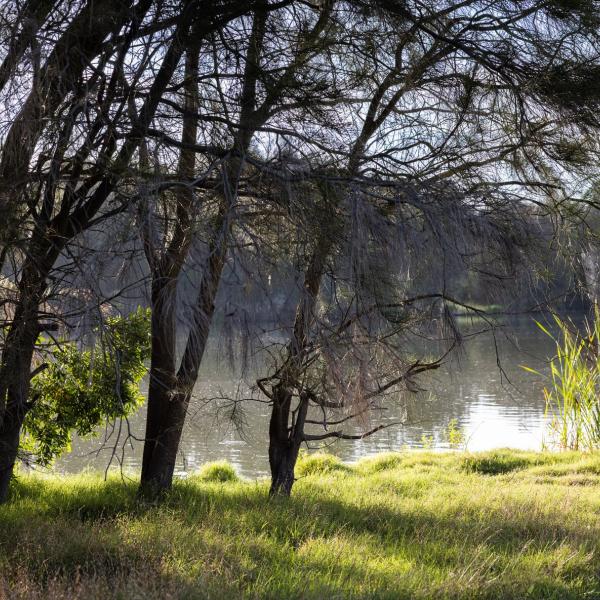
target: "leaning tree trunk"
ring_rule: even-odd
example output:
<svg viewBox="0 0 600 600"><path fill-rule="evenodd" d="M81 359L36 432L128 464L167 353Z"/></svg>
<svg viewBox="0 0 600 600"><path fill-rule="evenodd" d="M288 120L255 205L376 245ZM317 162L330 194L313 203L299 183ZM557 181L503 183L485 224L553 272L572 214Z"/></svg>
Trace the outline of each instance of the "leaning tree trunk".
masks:
<svg viewBox="0 0 600 600"><path fill-rule="evenodd" d="M19 300L5 342L0 369L0 504L7 499L9 487L18 453L21 430L28 408L31 363L37 338L40 332L38 320L38 308L45 290L45 274L54 259L54 253L50 252L45 259L30 259L25 266L19 288ZM43 255L40 249L39 257Z"/></svg>
<svg viewBox="0 0 600 600"><path fill-rule="evenodd" d="M177 375L169 376L169 380L161 379L161 384L154 387L154 395L149 395L149 414L152 406L152 422L149 426L144 451L144 461L140 483L140 492L147 497L156 497L171 488L177 457L178 450L193 389L206 346L215 304L215 300L227 250L226 232L222 232L216 245L212 246L210 259L200 288L192 326ZM169 372L171 363L169 358Z"/></svg>
<svg viewBox="0 0 600 600"><path fill-rule="evenodd" d="M145 497L152 499L157 498L171 488L176 464L178 451L184 426L191 393L178 393L168 399L163 398L161 403L157 405L161 412L162 419L158 424L158 428L154 438L150 440L151 446L146 442L143 467L140 485L140 493ZM152 448L152 452L145 453L147 448Z"/></svg>
<svg viewBox="0 0 600 600"><path fill-rule="evenodd" d="M192 208L195 201L194 193L188 188L182 188L177 195L176 226L170 243L162 254L153 247L152 214L148 213L145 224L144 247L152 272L152 320L151 361L146 428L140 484L140 495L154 499L171 487L179 445L192 388L185 392L181 391L176 369L176 338L177 282L192 240ZM198 90L197 86L200 40L200 35L192 35L186 50L184 87L186 112L184 116L181 141L183 146L179 158L178 173L182 180L194 179L196 155L192 147L196 142L198 127L196 115L198 108ZM149 168L147 154L144 148L141 156L144 168Z"/></svg>
<svg viewBox="0 0 600 600"><path fill-rule="evenodd" d="M176 342L174 312L176 280L159 276L153 280L152 293L151 353L145 439L142 462L141 481L140 491L143 495L152 496L164 485L156 474L155 457L161 454L163 443L163 431L167 426L168 414L176 378L175 365Z"/></svg>

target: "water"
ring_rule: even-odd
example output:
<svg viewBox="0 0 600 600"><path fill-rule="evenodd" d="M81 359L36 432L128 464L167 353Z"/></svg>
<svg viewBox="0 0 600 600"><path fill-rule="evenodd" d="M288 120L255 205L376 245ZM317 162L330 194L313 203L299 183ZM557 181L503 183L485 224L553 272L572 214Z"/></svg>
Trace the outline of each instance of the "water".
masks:
<svg viewBox="0 0 600 600"><path fill-rule="evenodd" d="M543 378L527 372L519 366L523 364L547 374L547 361L554 353L554 343L527 317L507 324L494 340L490 332L469 338L460 353L444 366L421 381L426 391L403 398L402 402L386 412L383 422L403 421L404 425L391 427L360 441L336 441L327 448L347 462L384 451L397 451L407 447L448 448L448 423L454 418L464 434L467 448L472 451L503 447L540 450L547 430L544 415ZM213 349L205 360L183 440L177 469L179 474L192 472L205 462L224 459L230 461L242 476L253 478L268 474L267 443L268 405L252 402L243 403L237 416L242 425L241 430L233 425L228 415L232 407L221 401L206 402L207 398L241 395L247 397L248 391L231 372L223 353ZM106 468L112 456L112 465L122 464L125 471L136 471L140 468L145 412L143 408L138 414L95 440L75 439L72 452L62 458L55 467L59 472L78 472L87 468L98 470Z"/></svg>

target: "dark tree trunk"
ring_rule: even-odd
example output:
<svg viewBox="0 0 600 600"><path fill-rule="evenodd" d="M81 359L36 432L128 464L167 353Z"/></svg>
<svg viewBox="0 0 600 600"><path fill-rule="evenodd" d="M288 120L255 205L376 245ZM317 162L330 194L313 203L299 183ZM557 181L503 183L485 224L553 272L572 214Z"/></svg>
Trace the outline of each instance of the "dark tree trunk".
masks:
<svg viewBox="0 0 600 600"><path fill-rule="evenodd" d="M157 370L158 376L152 389L149 389L148 410L147 438L145 442L143 467L140 485L140 493L147 497L156 497L171 487L180 442L190 399L206 346L211 322L214 311L214 303L225 258L226 246L223 242L212 255L200 289L194 320L181 364L176 376L171 369L172 362L169 358L168 368L162 371ZM165 373L169 374L165 380Z"/></svg>
<svg viewBox="0 0 600 600"><path fill-rule="evenodd" d="M9 487L18 453L21 429L28 409L28 400L30 384L30 372L35 343L39 333L38 316L38 307L45 289L45 275L48 266L40 258L39 262L31 259L26 266L19 287L19 301L5 343L0 370L0 503L6 502ZM45 258L51 263L54 259L54 252Z"/></svg>
<svg viewBox="0 0 600 600"><path fill-rule="evenodd" d="M309 344L310 327L314 316L314 310L325 267L325 263L332 244L331 238L321 235L312 256L305 274L304 290L296 309L293 332L288 346L288 364L278 384L273 387L271 392L272 406L269 430L269 458L271 474L270 496L279 495L289 496L294 482L294 471L304 434L304 427L308 406L308 397L299 389L299 403L296 409L295 422L290 423L291 410L294 388L298 381L302 372L302 363Z"/></svg>
<svg viewBox="0 0 600 600"><path fill-rule="evenodd" d="M4 412L4 416L0 425L0 503L6 502L8 496L9 488L18 454L21 430L27 411L27 402L29 387L29 378L30 360L26 361L26 354L33 355L33 343L27 344L23 343L18 352L21 356L17 357L18 362L12 374L4 372L7 384L5 394L6 402Z"/></svg>
<svg viewBox="0 0 600 600"><path fill-rule="evenodd" d="M142 462L140 493L151 496L165 485L156 480L154 464L163 451L164 435L176 380L175 367L175 327L174 314L176 298L175 293L176 279L157 276L153 282L152 297L152 323L151 354L145 439Z"/></svg>
<svg viewBox="0 0 600 600"><path fill-rule="evenodd" d="M270 496L290 496L295 479L295 467L303 437L304 424L308 407L308 401L305 397L300 399L295 415L291 415L292 397L293 399L292 388L281 383L273 388L273 406L270 420L269 433L269 459L271 478ZM295 421L290 424L290 415Z"/></svg>
<svg viewBox="0 0 600 600"><path fill-rule="evenodd" d="M192 209L195 199L191 189L183 188L178 193L176 209L176 224L170 244L162 254L154 247L150 230L145 236L145 252L152 270L152 352L145 440L140 485L140 495L150 498L156 498L171 487L178 449L192 388L182 384L176 370L176 294L177 282L192 239ZM186 113L183 118L182 143L191 147L180 151L178 173L183 180L194 179L196 156L191 146L196 143L198 124L195 115L198 104L198 91L197 87L200 35L193 35L186 50L186 67L184 84ZM152 215L146 217L151 221Z"/></svg>
<svg viewBox="0 0 600 600"><path fill-rule="evenodd" d="M15 406L10 409L11 411L5 419L0 428L0 504L6 502L17 456L21 429L24 417Z"/></svg>
<svg viewBox="0 0 600 600"><path fill-rule="evenodd" d="M287 440L283 442L271 440L269 450L269 459L271 471L271 485L269 493L270 496L290 496L293 485L295 481L295 467L297 460L300 446L295 444L291 441Z"/></svg>
<svg viewBox="0 0 600 600"><path fill-rule="evenodd" d="M158 408L162 411L162 419L159 424L158 430L153 441L153 451L144 463L141 480L140 491L143 496L150 498L156 498L171 488L173 479L177 456L191 394L187 393L181 393L166 401L163 399L162 405Z"/></svg>
<svg viewBox="0 0 600 600"><path fill-rule="evenodd" d="M177 277L158 277L153 285L152 348L146 429L140 484L140 495L151 499L159 497L163 492L171 488L178 450L193 385L186 385L176 373L176 332L175 319L176 301L175 290L177 282ZM202 353L208 334L208 328L203 338Z"/></svg>

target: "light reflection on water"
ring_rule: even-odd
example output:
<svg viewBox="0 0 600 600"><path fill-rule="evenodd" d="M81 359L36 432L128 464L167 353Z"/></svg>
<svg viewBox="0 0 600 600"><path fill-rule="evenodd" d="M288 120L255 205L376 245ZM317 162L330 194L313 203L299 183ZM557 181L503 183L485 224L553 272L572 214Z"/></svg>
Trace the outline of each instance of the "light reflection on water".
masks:
<svg viewBox="0 0 600 600"><path fill-rule="evenodd" d="M387 411L383 420L391 422L407 416L405 425L389 428L361 441L336 441L327 448L347 462L381 452L428 446L437 449L448 449L447 428L450 420L455 418L465 437L467 448L472 451L503 447L540 450L545 434L543 379L521 369L523 364L547 373L547 359L555 353L552 341L536 327L530 317L512 323L505 331L511 338L510 342L504 335L497 338L502 373L498 367L495 346L490 333L467 339L461 353L421 383L428 391L407 398L403 404ZM215 409L214 403L205 404L198 399L191 408L189 423L184 434L178 467L179 474L195 471L202 463L223 459L230 461L242 476L253 478L268 474L267 445L268 408L265 404L247 403L244 410L242 432L238 431L223 412ZM56 469L62 472L77 472L87 468L98 470L106 468L116 437L114 433L106 447L100 450L101 440L75 440L72 452L57 463ZM214 351L205 360L196 393L201 399L236 392L239 380L232 376L221 353ZM141 441L131 441L124 448L121 442L115 456L122 458L125 471L137 471L140 465L142 446ZM144 409L130 420L131 432L138 438L143 438L145 413Z"/></svg>

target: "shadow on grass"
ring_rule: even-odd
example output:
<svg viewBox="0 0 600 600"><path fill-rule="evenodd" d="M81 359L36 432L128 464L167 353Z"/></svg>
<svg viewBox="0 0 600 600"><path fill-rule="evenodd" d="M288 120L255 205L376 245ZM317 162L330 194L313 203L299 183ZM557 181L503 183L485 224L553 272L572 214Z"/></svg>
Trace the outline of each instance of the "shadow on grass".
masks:
<svg viewBox="0 0 600 600"><path fill-rule="evenodd" d="M11 503L0 510L0 566L20 564L20 569L11 569L13 580L21 570L37 585L48 589L56 580L94 579L117 582L113 591L134 584L144 588L145 577L152 590L172 588L196 598L199 590L215 589L213 597L236 597L244 591L251 596L321 597L326 596L412 598L434 596L492 598L530 597L537 598L580 598L581 585L598 586L598 573L582 559L556 566L562 543L583 555L598 551L597 532L559 521L559 512L544 514L511 513L493 504L482 515L475 506L452 513L417 505L392 507L370 500L366 485L352 501L310 482L297 487L292 498L268 500L266 484L178 482L160 507L137 502L135 482L85 480L65 486L31 480L18 483Z"/></svg>

